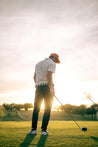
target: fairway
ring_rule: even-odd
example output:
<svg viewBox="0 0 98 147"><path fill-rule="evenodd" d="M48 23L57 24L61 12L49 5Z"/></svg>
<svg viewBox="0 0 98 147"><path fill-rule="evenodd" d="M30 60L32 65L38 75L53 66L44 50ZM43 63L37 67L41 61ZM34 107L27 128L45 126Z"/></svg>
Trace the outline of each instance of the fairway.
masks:
<svg viewBox="0 0 98 147"><path fill-rule="evenodd" d="M88 128L87 132L84 132L79 129L75 124L73 121L50 121L48 126L49 136L41 136L41 131L40 129L41 125L41 121L38 122L38 134L35 136L31 135L27 135L30 130L31 125L31 121L22 121L18 122L16 121L12 121L6 122L8 121L2 121L4 122L0 122L0 147L40 147L98 147L98 122L96 121L78 121L79 125L82 127L86 126Z"/></svg>

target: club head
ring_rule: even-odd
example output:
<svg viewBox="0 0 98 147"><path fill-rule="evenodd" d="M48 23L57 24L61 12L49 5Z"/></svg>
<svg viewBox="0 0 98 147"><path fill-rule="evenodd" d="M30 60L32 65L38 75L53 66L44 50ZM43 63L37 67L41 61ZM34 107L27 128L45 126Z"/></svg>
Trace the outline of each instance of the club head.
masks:
<svg viewBox="0 0 98 147"><path fill-rule="evenodd" d="M87 131L87 128L86 127L82 127L81 130L83 131Z"/></svg>

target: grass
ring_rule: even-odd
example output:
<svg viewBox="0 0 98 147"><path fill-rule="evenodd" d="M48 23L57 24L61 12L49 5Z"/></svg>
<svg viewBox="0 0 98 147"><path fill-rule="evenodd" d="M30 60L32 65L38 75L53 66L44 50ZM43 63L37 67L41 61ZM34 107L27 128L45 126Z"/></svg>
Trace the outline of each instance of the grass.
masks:
<svg viewBox="0 0 98 147"><path fill-rule="evenodd" d="M51 114L50 120L58 120L63 121L68 120L66 121L72 120L69 116L69 115L64 112L58 111L52 111ZM5 113L6 115L0 119L3 121L22 121L25 119L20 118L21 117L17 115L19 114L15 112L6 111ZM71 116L75 119L73 120L84 121L91 121L96 120L98 119L93 119L89 116L87 115L86 114L84 118L79 114L71 114ZM28 110L30 111L19 111L19 112L21 115L22 116L28 120L30 120L31 122L32 116L32 110ZM42 120L43 114L42 110L39 114L39 121Z"/></svg>
<svg viewBox="0 0 98 147"><path fill-rule="evenodd" d="M78 122L81 127L85 126L88 128L87 132L84 132L79 129L73 121L50 121L48 126L49 136L41 136L40 128L41 126L41 121L38 122L38 133L36 136L30 135L27 133L30 131L31 125L31 121L1 121L0 124L0 147L98 147L98 122L96 121L78 121Z"/></svg>

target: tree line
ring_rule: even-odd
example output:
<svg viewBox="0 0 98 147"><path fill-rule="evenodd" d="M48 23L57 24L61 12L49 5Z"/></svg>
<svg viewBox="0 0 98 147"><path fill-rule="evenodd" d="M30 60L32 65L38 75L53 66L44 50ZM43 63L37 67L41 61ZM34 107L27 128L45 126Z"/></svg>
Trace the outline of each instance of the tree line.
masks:
<svg viewBox="0 0 98 147"><path fill-rule="evenodd" d="M4 102L3 107L6 109L4 110L16 111L20 111L24 109L26 111L31 108L33 108L33 104L31 103L17 104L14 103L10 104L5 104Z"/></svg>
<svg viewBox="0 0 98 147"><path fill-rule="evenodd" d="M98 104L94 104L89 107L86 107L88 106L81 104L83 105L78 106L76 105L66 104L64 105L65 109L60 105L61 106L58 106L54 107L55 110L60 111L65 111L66 108L66 113L74 114L78 114L82 115L83 118L85 118L85 115L91 116L92 119L96 118L96 114L98 110ZM24 109L26 111L31 108L35 108L34 107L32 103L18 104L13 103L11 104L6 104L4 103L1 107L0 105L0 108L3 112L4 110L9 111L20 111Z"/></svg>
<svg viewBox="0 0 98 147"><path fill-rule="evenodd" d="M81 104L83 105L78 106L76 105L66 104L64 105L65 109L61 106L57 106L54 108L58 111L65 111L66 113L73 114L81 114L84 119L86 114L89 116L91 116L92 119L96 118L96 114L98 110L98 104L94 104L89 107L86 107L88 106Z"/></svg>

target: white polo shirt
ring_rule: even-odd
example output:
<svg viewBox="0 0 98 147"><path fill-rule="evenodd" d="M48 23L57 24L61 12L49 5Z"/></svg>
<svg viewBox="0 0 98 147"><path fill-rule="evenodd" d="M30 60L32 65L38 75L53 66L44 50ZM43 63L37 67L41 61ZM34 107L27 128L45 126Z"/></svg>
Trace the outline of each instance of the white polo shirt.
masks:
<svg viewBox="0 0 98 147"><path fill-rule="evenodd" d="M56 65L56 64L52 59L48 58L45 58L47 59L43 60L36 64L35 68L36 78L36 86L45 84L49 83L47 81L47 72L50 71L54 73L55 73Z"/></svg>

